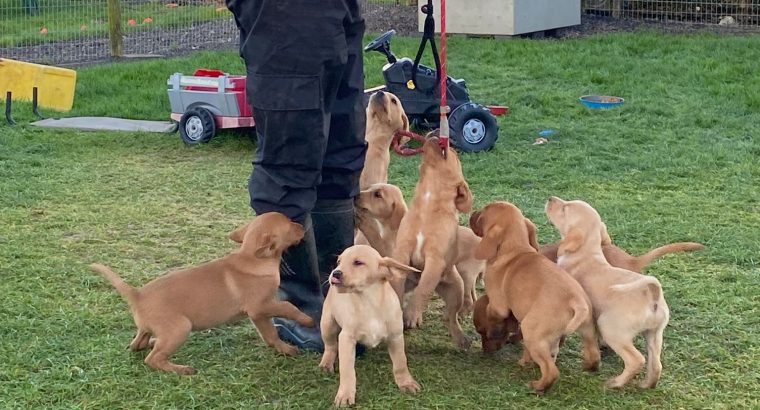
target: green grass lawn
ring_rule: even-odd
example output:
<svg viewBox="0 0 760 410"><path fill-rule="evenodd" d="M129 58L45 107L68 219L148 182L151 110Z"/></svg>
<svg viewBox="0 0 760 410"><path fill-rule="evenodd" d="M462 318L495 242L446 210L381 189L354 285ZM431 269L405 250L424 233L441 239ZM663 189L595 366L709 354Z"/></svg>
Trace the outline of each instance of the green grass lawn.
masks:
<svg viewBox="0 0 760 410"><path fill-rule="evenodd" d="M27 12L23 5L25 0L0 0L0 47L20 46L95 36L100 37L107 37L109 32L108 6L106 1L78 0L47 0L39 1L39 11L35 13ZM121 27L125 34L139 30L184 26L195 23L230 17L228 10L217 10L222 4L210 2L199 4L188 3L174 8L166 7L167 1L140 1L122 2L121 11ZM135 20L135 26L128 25L129 20ZM39 32L43 27L48 30L46 34ZM147 18L151 18L152 22L143 22Z"/></svg>
<svg viewBox="0 0 760 410"><path fill-rule="evenodd" d="M410 369L424 388L416 397L399 393L393 383L388 355L383 349L373 350L357 362L359 408L602 408L735 409L760 407L760 314L758 292L760 269L760 142L757 135L760 122L760 37L679 36L637 32L563 41L451 39L449 72L467 79L474 100L511 106L511 115L499 120L502 135L493 152L462 155L463 168L479 207L495 200L512 200L536 223L542 244L559 238L542 211L548 195L586 199L600 211L616 244L636 254L672 241L698 241L708 245L705 251L664 257L648 270L661 280L673 316L665 334L663 378L656 390L605 391L603 381L623 369L619 357L607 355L598 374L582 373L577 337L572 337L559 355L560 381L545 397L535 397L525 386L539 371L519 368L520 347L510 346L494 357L483 356L477 346L469 352L456 351L445 333L435 301L421 330L406 333ZM143 364L144 355L124 350L135 331L127 306L109 284L86 268L93 261L109 264L132 284L143 284L166 270L219 257L234 248L226 233L251 217L246 190L253 145L248 138L229 131L203 146L185 147L177 135L59 132L24 126L0 126L0 387L0 408L328 408L339 384L337 375L323 375L318 369L319 356L308 354L286 359L265 347L248 321L194 334L176 356L176 362L198 367L200 374L188 378L154 371ZM245 71L235 51L80 69L73 115L102 115L165 120L170 113L164 82L173 71L189 73L197 67L216 67L239 73ZM419 159L393 156L390 177L411 199ZM591 93L625 96L625 106L609 112L587 111L577 101L578 96ZM380 84L381 55L366 56L367 86ZM393 45L397 55L413 55L417 40L396 39ZM544 127L559 130L548 145L531 145ZM16 120L30 121L29 104L16 104ZM476 335L468 319L465 331Z"/></svg>

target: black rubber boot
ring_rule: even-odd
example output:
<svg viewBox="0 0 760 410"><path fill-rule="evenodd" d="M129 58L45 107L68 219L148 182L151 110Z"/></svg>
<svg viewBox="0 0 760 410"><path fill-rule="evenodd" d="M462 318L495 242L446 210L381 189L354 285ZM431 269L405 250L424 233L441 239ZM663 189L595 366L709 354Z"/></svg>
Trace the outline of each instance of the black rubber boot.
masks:
<svg viewBox="0 0 760 410"><path fill-rule="evenodd" d="M345 199L343 200L319 200L311 214L314 227L318 263L322 293L326 296L329 289L328 277L337 265L337 258L343 251L354 244L355 224L354 199ZM362 356L366 349L364 345L357 343L355 353L357 357Z"/></svg>
<svg viewBox="0 0 760 410"><path fill-rule="evenodd" d="M305 225L305 236L301 243L287 251L283 256L281 267L281 286L282 298L291 302L319 323L324 298L329 288L328 277L336 265L337 257L347 248L353 245L354 225L353 198L344 200L318 200ZM273 321L281 338L303 350L322 352L324 347L319 328L307 328L287 319L277 318ZM361 354L364 349L357 345L357 354Z"/></svg>
<svg viewBox="0 0 760 410"><path fill-rule="evenodd" d="M320 281L323 295L327 294L329 288L328 277L337 264L337 258L344 250L353 245L355 228L354 211L354 199L345 199L343 200L318 200L311 214L314 230L317 252L317 257Z"/></svg>
<svg viewBox="0 0 760 410"><path fill-rule="evenodd" d="M320 320L324 298L320 284L315 236L311 217L307 216L304 226L305 233L301 242L287 250L283 255L280 266L280 279L279 298L290 302L315 320L317 326L309 328L302 326L291 320L282 318L274 318L273 322L281 339L303 350L322 352L324 347L318 325Z"/></svg>

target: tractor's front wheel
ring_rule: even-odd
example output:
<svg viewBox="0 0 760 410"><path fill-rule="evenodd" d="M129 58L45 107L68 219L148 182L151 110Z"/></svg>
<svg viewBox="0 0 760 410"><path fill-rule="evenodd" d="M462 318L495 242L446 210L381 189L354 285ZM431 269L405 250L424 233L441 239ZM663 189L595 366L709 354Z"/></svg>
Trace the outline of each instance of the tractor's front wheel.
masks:
<svg viewBox="0 0 760 410"><path fill-rule="evenodd" d="M179 128L181 138L186 144L191 145L202 143L206 143L213 138L216 132L216 126L213 114L207 109L201 107L197 107L189 110L183 114L180 121Z"/></svg>

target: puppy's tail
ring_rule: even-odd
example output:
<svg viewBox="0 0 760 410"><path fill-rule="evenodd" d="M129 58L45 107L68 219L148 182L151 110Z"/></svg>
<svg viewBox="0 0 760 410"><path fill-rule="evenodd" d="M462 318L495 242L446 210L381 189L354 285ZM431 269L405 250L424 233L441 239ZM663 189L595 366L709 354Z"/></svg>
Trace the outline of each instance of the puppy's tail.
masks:
<svg viewBox="0 0 760 410"><path fill-rule="evenodd" d="M573 311L573 316L570 321L566 327L565 334L573 333L588 319L592 312L590 307L586 300L582 298L577 298L572 301L570 306Z"/></svg>
<svg viewBox="0 0 760 410"><path fill-rule="evenodd" d="M652 276L642 275L640 279L628 283L610 286L610 289L616 292L626 293L638 290L649 290L653 303L659 301L662 295L661 285L657 278Z"/></svg>
<svg viewBox="0 0 760 410"><path fill-rule="evenodd" d="M706 247L699 243L691 242L680 242L666 245L653 249L646 253L635 258L637 263L639 272L653 261L658 258L666 254L673 253L704 249Z"/></svg>
<svg viewBox="0 0 760 410"><path fill-rule="evenodd" d="M127 283L116 273L106 266L101 264L91 264L90 269L98 273L108 280L125 299L131 304L134 302L138 295L138 290Z"/></svg>

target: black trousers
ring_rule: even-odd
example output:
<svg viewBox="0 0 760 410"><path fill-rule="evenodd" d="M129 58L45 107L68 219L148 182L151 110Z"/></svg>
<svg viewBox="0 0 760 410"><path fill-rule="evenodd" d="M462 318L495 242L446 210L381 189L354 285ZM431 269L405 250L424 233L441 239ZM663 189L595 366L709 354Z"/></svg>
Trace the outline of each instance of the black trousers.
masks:
<svg viewBox="0 0 760 410"><path fill-rule="evenodd" d="M252 208L259 214L274 211L280 212L302 224L318 199L349 199L358 195L358 180L364 164L366 145L364 139L365 123L362 43L365 21L361 18L358 0L227 0L227 5L234 15L241 34L240 53L247 66L247 96L253 108L258 140L249 187Z"/></svg>

